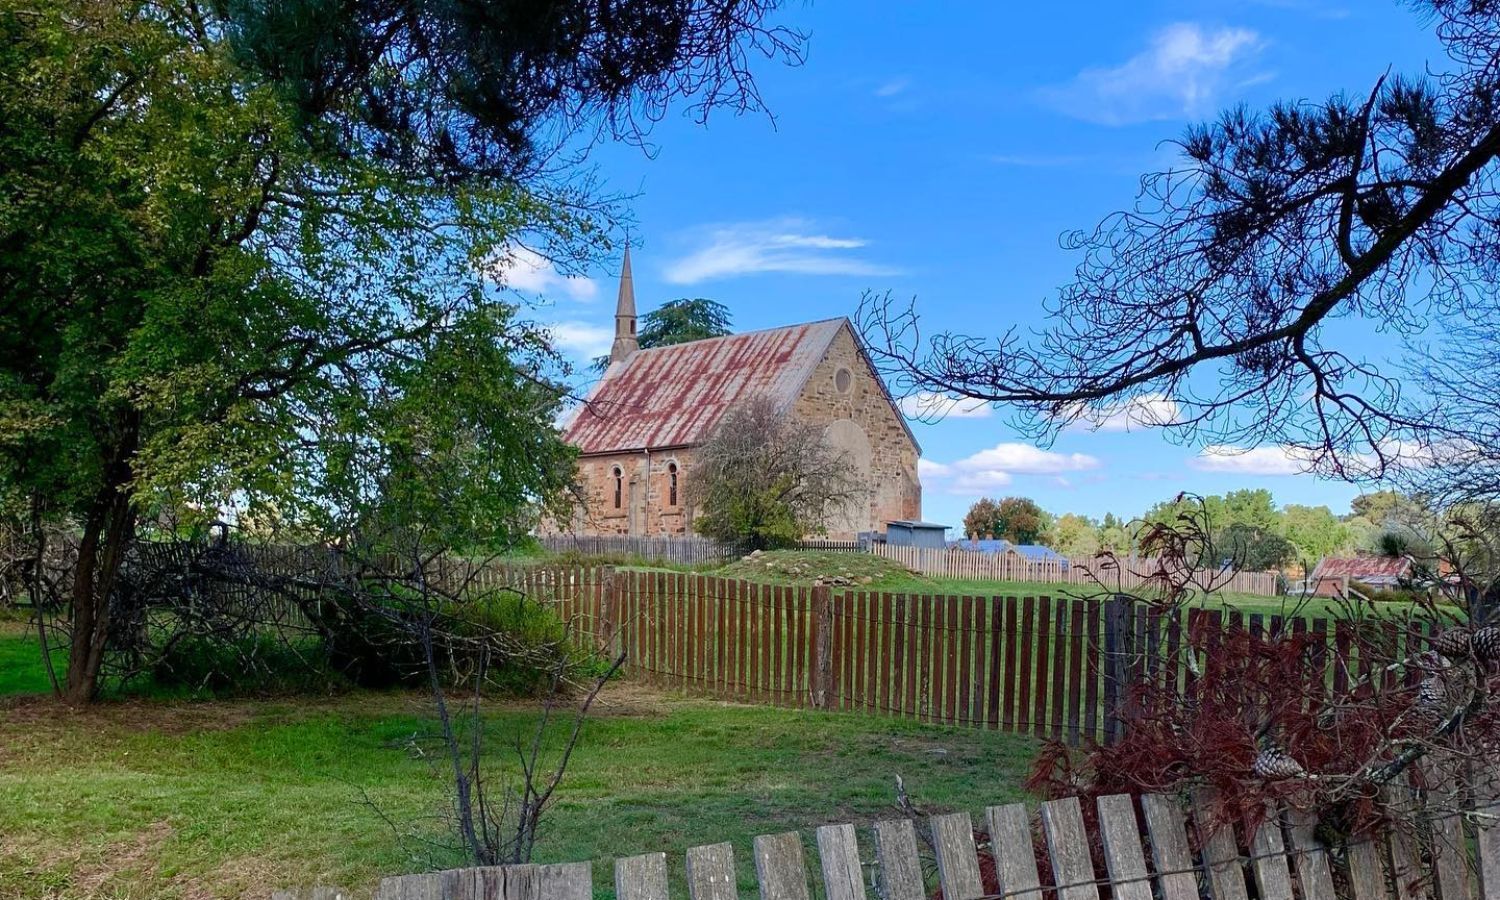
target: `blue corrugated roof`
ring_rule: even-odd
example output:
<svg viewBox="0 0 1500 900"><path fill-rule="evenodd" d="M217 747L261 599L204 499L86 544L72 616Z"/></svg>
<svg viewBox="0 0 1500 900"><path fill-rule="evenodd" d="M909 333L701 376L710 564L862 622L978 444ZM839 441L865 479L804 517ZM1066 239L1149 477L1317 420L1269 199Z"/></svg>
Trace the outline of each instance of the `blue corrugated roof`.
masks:
<svg viewBox="0 0 1500 900"><path fill-rule="evenodd" d="M978 540L962 539L950 543L950 547L967 550L995 554L1012 551L1030 560L1059 562L1066 566L1068 562L1067 558L1051 548L1040 545L1023 544L1017 545L1001 539L982 539Z"/></svg>
<svg viewBox="0 0 1500 900"><path fill-rule="evenodd" d="M1032 559L1066 561L1065 557L1051 548L1039 545L1014 545L1010 548L1018 553Z"/></svg>
<svg viewBox="0 0 1500 900"><path fill-rule="evenodd" d="M1008 550L1011 546L1008 541L996 539L962 539L950 542L950 546L960 549L988 553L1000 553Z"/></svg>

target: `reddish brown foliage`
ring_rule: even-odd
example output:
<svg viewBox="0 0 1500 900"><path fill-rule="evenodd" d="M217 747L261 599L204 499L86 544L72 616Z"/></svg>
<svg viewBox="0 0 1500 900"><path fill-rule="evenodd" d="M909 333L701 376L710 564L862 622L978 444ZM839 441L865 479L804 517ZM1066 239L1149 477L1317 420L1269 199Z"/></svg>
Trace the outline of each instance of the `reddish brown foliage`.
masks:
<svg viewBox="0 0 1500 900"><path fill-rule="evenodd" d="M1055 742L1041 752L1026 787L1047 797L1082 796L1085 814L1092 816L1094 799L1103 795L1178 792L1193 786L1215 789L1218 818L1251 827L1259 822L1268 801L1321 811L1347 834L1379 823L1378 784L1370 776L1380 765L1391 762L1410 740L1424 740L1435 727L1436 715L1414 705L1423 662L1417 660L1411 684L1395 684L1381 672L1365 681L1349 676L1349 687L1336 697L1327 687L1329 666L1337 664L1320 634L1289 634L1261 637L1242 629L1210 630L1200 621L1190 628L1183 654L1191 654L1201 676L1179 683L1163 677L1141 679L1126 690L1126 735L1116 744L1087 746L1081 754ZM1257 756L1267 750L1283 752L1314 777L1261 778L1254 771ZM1484 705L1465 721L1466 738L1500 734L1493 703ZM1387 664L1378 634L1355 644L1366 660ZM1158 671L1175 672L1179 668L1168 661Z"/></svg>

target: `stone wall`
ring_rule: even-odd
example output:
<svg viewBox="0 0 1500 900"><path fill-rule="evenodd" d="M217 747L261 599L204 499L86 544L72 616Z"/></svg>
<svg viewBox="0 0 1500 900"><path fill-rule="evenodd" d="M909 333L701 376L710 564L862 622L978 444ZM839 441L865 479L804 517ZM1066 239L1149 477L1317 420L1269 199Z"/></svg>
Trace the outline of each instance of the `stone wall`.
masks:
<svg viewBox="0 0 1500 900"><path fill-rule="evenodd" d="M921 491L917 473L918 450L848 328L841 330L812 374L792 410L802 420L825 425L829 439L848 454L859 476L869 485L867 501L852 510L839 522L830 523L829 538L848 539L863 531L883 531L888 520L921 518Z"/></svg>
<svg viewBox="0 0 1500 900"><path fill-rule="evenodd" d="M687 480L690 476L692 449L649 453L649 475L647 471L648 453L628 453L593 456L579 459L579 477L586 499L584 507L576 511L569 531L576 534L653 536L688 534L691 529L691 512L686 503ZM673 464L677 469L678 488L676 502L672 502L671 481ZM620 506L615 505L615 469L621 473Z"/></svg>

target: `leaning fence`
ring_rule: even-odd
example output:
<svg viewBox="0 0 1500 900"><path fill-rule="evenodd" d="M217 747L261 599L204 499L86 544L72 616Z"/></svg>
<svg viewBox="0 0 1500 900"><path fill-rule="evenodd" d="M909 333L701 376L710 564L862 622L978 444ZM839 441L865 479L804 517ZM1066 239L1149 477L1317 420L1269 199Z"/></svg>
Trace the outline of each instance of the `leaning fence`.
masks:
<svg viewBox="0 0 1500 900"><path fill-rule="evenodd" d="M654 851L615 859L599 881L618 900L732 900L757 889L766 900L866 900L927 900L937 888L945 900L1000 900L1006 898L1077 900L1247 900L1381 900L1437 896L1445 900L1500 897L1500 800L1498 771L1474 779L1463 808L1428 800L1406 786L1388 788L1388 798L1408 811L1408 822L1363 835L1338 837L1305 812L1273 809L1250 829L1217 815L1214 794L1202 791L1188 800L1160 794L1104 796L1087 805L1075 796L1043 802L1035 813L1021 802L987 807L977 824L968 812L878 821L867 829L850 823L823 825L810 834L791 832L754 837L747 862L730 842L694 847L678 858ZM385 878L375 893L376 900L591 900L595 895L594 864L580 863L467 869ZM274 894L274 900L332 900L354 895L324 888ZM808 849L814 850L813 878L809 878Z"/></svg>

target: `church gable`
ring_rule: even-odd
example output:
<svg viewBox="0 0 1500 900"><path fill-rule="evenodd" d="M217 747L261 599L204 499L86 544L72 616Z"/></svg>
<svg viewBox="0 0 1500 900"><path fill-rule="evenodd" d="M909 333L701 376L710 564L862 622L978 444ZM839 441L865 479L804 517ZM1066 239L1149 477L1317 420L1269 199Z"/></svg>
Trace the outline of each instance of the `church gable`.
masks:
<svg viewBox="0 0 1500 900"><path fill-rule="evenodd" d="M791 411L800 419L822 426L829 441L846 455L858 479L868 486L868 498L831 527L829 531L845 536L864 531L883 531L885 521L920 518L921 498L917 467L920 450L907 424L846 321L798 394Z"/></svg>

